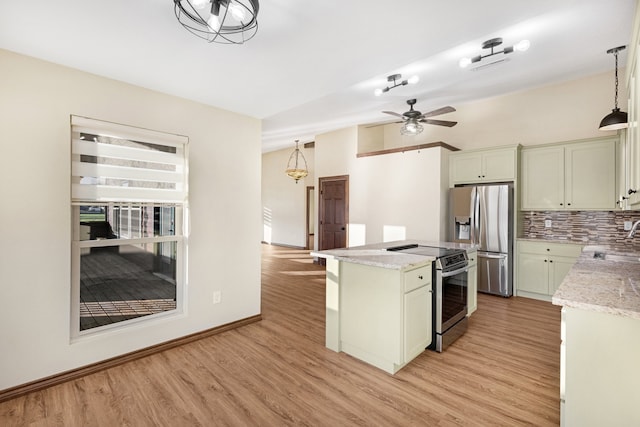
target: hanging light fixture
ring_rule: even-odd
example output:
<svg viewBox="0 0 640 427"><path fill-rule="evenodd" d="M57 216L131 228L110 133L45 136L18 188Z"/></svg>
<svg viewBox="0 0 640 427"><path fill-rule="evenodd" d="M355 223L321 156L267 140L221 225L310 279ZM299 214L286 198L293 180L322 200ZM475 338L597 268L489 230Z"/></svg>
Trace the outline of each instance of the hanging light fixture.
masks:
<svg viewBox="0 0 640 427"><path fill-rule="evenodd" d="M621 111L618 107L618 52L625 49L627 46L620 46L618 47L607 50L607 54L614 54L615 60L615 93L614 108L611 113L604 117L600 123L599 130L616 130L626 128L628 127L628 116L626 112Z"/></svg>
<svg viewBox="0 0 640 427"><path fill-rule="evenodd" d="M259 0L174 0L174 11L177 19L183 27L195 35L210 42L214 42L226 44L241 44L255 36L258 27L257 18L259 7Z"/></svg>
<svg viewBox="0 0 640 427"><path fill-rule="evenodd" d="M296 140L296 147L290 156L288 161L287 168L285 171L288 176L294 179L297 185L299 180L307 176L308 174L308 169L306 160L301 152L298 147L299 140ZM302 163L304 163L304 168L302 168Z"/></svg>

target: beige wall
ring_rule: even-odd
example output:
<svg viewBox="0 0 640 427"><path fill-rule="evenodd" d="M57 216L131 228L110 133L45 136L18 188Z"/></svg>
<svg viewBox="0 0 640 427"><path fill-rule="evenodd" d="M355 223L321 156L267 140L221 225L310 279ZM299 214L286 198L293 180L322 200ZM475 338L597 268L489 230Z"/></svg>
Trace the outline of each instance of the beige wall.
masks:
<svg viewBox="0 0 640 427"><path fill-rule="evenodd" d="M603 117L612 111L614 99L614 72L600 74L563 83L551 85L453 106L456 108L456 112L436 117L445 120L459 121L457 125L452 128L425 125L425 131L414 137L400 135L398 124L385 126L384 145L389 148L438 141L442 141L463 150L486 147L521 144L524 146L604 136L616 133L599 131L598 126ZM625 89L621 78L619 106L626 112Z"/></svg>
<svg viewBox="0 0 640 427"><path fill-rule="evenodd" d="M602 132L597 129L600 121L613 107L613 71L576 80L454 106L458 111L437 118L459 121L458 125L452 128L425 125L425 131L417 136L401 136L398 124L368 128L355 126L316 136L315 177L350 175L350 245L383 241L385 225L406 227L407 238L435 240L446 239L446 231L440 224L445 224L448 181L448 150L432 149L360 158L356 158L356 153L438 141L442 141L463 150L516 144L533 145L605 136L616 132ZM302 192L271 191L269 201L273 205L286 204L295 207L296 214L274 219L273 233L283 237L280 243L298 245L297 229L304 220ZM263 191L271 185L269 154L263 156ZM625 97L621 95L620 106L625 109ZM626 93L622 86L619 93Z"/></svg>
<svg viewBox="0 0 640 427"><path fill-rule="evenodd" d="M0 234L2 241L0 248L0 343L0 390L260 313L260 243L261 229L260 206L260 124L258 120L5 51L0 49L0 137L3 152L0 158ZM96 336L89 340L70 343L70 251L71 247L69 114L79 115L188 136L190 155L190 227L185 311L183 315L168 317ZM213 290L222 291L222 302L216 306L212 304Z"/></svg>
<svg viewBox="0 0 640 427"><path fill-rule="evenodd" d="M441 240L441 199L440 190L443 178L442 160L443 150L438 148L375 156L356 158L358 128L354 126L343 130L321 134L316 137L315 157L316 161L315 172L317 178L341 175L349 175L349 246L380 242L387 239L384 233L392 230L404 230L404 238L411 239Z"/></svg>
<svg viewBox="0 0 640 427"><path fill-rule="evenodd" d="M300 150L307 161L309 175L297 182L285 174L289 158L295 147L289 148L267 153L262 156L262 170L263 241L274 244L280 244L306 248L306 214L307 206L306 202L307 186L314 186L314 148L305 149L300 144Z"/></svg>

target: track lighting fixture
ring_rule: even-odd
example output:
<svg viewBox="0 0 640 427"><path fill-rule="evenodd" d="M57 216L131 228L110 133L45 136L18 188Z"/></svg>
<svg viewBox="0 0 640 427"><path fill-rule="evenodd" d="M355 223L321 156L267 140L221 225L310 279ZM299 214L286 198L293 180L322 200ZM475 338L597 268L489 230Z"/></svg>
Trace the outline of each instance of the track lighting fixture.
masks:
<svg viewBox="0 0 640 427"><path fill-rule="evenodd" d="M403 86L409 84L416 84L419 80L419 76L415 75L408 79L402 80L398 82L402 77L402 74L395 74L387 77L387 81L394 84L381 89L379 88L374 91L375 96L379 96L398 86Z"/></svg>
<svg viewBox="0 0 640 427"><path fill-rule="evenodd" d="M482 45L482 49L491 49L491 53L484 55L480 55L470 58L464 58L460 59L459 64L460 68L465 68L472 64L477 63L488 57L500 54L509 54L515 51L519 51L523 52L529 49L530 45L529 40L523 40L512 46L508 46L500 51L495 51L494 48L502 44L503 40L502 38L495 38L485 41Z"/></svg>

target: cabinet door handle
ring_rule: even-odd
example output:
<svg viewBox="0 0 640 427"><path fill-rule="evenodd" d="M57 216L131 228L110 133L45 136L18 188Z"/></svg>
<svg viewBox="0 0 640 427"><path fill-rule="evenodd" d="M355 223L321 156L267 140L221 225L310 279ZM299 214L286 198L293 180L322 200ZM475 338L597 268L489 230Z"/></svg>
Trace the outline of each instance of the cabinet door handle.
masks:
<svg viewBox="0 0 640 427"><path fill-rule="evenodd" d="M423 280L423 276L421 275L418 276L419 280Z"/></svg>
<svg viewBox="0 0 640 427"><path fill-rule="evenodd" d="M567 203L568 206L572 205L570 204L572 203Z"/></svg>
<svg viewBox="0 0 640 427"><path fill-rule="evenodd" d="M547 259L545 259L544 261L546 264L547 260Z"/></svg>
<svg viewBox="0 0 640 427"><path fill-rule="evenodd" d="M553 260L549 260L550 263L553 263Z"/></svg>
<svg viewBox="0 0 640 427"><path fill-rule="evenodd" d="M550 251L549 247L548 249L547 247L546 251Z"/></svg>
<svg viewBox="0 0 640 427"><path fill-rule="evenodd" d="M560 203L560 206L563 206L563 203Z"/></svg>

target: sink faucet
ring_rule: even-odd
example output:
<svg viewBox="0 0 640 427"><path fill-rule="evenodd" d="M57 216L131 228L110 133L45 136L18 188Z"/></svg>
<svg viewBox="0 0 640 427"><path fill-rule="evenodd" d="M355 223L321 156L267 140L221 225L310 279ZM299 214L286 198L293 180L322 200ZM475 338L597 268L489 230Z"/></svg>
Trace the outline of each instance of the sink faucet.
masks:
<svg viewBox="0 0 640 427"><path fill-rule="evenodd" d="M635 236L636 230L640 223L640 219L633 224L633 225L628 235L627 234L627 238L631 238Z"/></svg>

